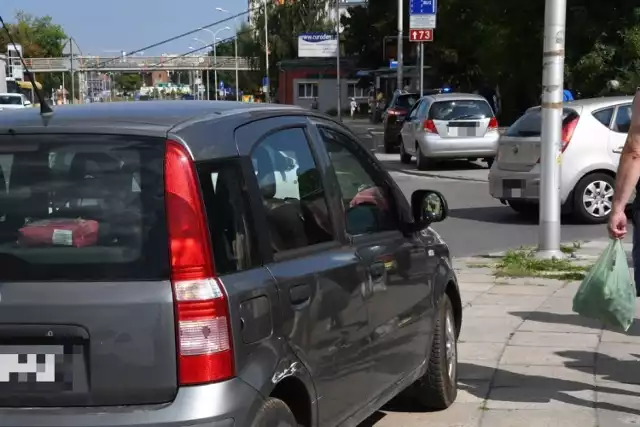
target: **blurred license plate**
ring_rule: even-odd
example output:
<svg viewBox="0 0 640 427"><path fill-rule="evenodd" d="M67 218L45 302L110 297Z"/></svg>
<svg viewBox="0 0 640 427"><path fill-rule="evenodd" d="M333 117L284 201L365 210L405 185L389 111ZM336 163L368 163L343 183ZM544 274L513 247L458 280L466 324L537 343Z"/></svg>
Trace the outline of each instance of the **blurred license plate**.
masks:
<svg viewBox="0 0 640 427"><path fill-rule="evenodd" d="M518 198L522 197L523 189L525 188L525 184L523 180L508 179L503 181L503 198Z"/></svg>
<svg viewBox="0 0 640 427"><path fill-rule="evenodd" d="M43 388L53 390L70 389L72 385L72 374L75 354L65 354L65 348L61 345L12 345L10 346L0 346L0 392L14 392L43 391ZM83 354L79 352L80 359Z"/></svg>

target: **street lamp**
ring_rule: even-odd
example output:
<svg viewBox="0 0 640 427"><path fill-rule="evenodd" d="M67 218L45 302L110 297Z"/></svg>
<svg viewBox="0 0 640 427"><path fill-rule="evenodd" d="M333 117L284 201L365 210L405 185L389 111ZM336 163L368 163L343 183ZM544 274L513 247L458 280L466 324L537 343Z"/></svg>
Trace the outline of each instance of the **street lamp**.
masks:
<svg viewBox="0 0 640 427"><path fill-rule="evenodd" d="M218 100L218 86L217 63L217 51L216 47L218 39L217 37L218 33L226 30L230 31L232 29L229 27L225 27L216 31L210 30L206 28L200 28L201 30L206 31L212 34L213 42L214 60L214 64L215 68L214 68L215 90L216 88L215 95L215 99Z"/></svg>
<svg viewBox="0 0 640 427"><path fill-rule="evenodd" d="M237 18L234 18L234 24L236 28L236 35L234 41L235 47L234 45L235 55L235 79L236 97L236 101L239 101L239 76L238 78L239 73L238 68L239 70L238 57L238 46L237 23ZM223 13L231 13L227 10L216 6L216 10Z"/></svg>
<svg viewBox="0 0 640 427"><path fill-rule="evenodd" d="M207 67L205 71L206 75L206 86L207 96L207 100L210 100L210 94L209 75L209 68ZM198 38L194 38L193 40L203 44L204 46L208 48L209 44L202 40Z"/></svg>

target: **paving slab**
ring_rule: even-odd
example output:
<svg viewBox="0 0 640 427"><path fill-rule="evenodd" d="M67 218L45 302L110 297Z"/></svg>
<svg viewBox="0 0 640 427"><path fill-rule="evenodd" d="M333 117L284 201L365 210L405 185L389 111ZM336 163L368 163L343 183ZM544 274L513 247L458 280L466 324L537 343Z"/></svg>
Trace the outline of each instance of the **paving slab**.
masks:
<svg viewBox="0 0 640 427"><path fill-rule="evenodd" d="M539 389L546 388L557 391L571 391L589 389L595 388L595 380L592 368L580 370L564 366L519 365L512 365L500 364L500 367L495 372L493 379L493 387L527 387Z"/></svg>
<svg viewBox="0 0 640 427"><path fill-rule="evenodd" d="M601 334L602 330L602 325L599 321L585 318L575 313L559 312L555 312L548 309L539 309L538 311L522 312L511 312L511 314L521 316L526 319L519 329L521 331L556 332L582 333Z"/></svg>
<svg viewBox="0 0 640 427"><path fill-rule="evenodd" d="M479 297L485 293L483 292L479 292L461 291L461 298L463 306L466 306L472 303Z"/></svg>
<svg viewBox="0 0 640 427"><path fill-rule="evenodd" d="M496 280L495 276L491 274L482 274L473 272L473 270L465 270L468 272L464 272L457 275L458 282L461 284L466 283L489 283L494 284Z"/></svg>
<svg viewBox="0 0 640 427"><path fill-rule="evenodd" d="M512 317L508 319L476 317L465 316L460 337L460 342L484 342L505 343L516 330L523 320Z"/></svg>
<svg viewBox="0 0 640 427"><path fill-rule="evenodd" d="M547 298L546 296L518 295L490 294L490 293L481 296L474 301L474 306L483 305L500 306L515 309L532 310L544 303Z"/></svg>
<svg viewBox="0 0 640 427"><path fill-rule="evenodd" d="M504 305L488 305L476 304L475 301L465 309L464 317L469 316L473 317L498 318L511 320L514 319L522 321L522 317L517 313L528 312L531 310L517 309Z"/></svg>
<svg viewBox="0 0 640 427"><path fill-rule="evenodd" d="M532 409L539 410L562 408L569 410L573 408L595 408L596 394L594 389L587 389L563 391L556 391L547 387L543 388L521 387L496 387L491 390L487 401L485 407L489 409L513 409L528 410Z"/></svg>
<svg viewBox="0 0 640 427"><path fill-rule="evenodd" d="M500 364L515 365L534 365L563 366L570 362L579 367L591 367L595 366L595 353L586 351L579 351L580 354L584 353L584 357L580 359L573 358L571 354L567 354L567 347L548 347L526 346L513 346L509 345L505 349L503 356L500 360Z"/></svg>
<svg viewBox="0 0 640 427"><path fill-rule="evenodd" d="M497 361L501 358L504 348L504 343L458 343L458 357L459 361L463 362L486 361Z"/></svg>
<svg viewBox="0 0 640 427"><path fill-rule="evenodd" d="M484 412L477 403L455 403L446 411L426 413L414 412L415 413L399 412L393 413L385 412L383 417L373 424L364 424L358 427L425 427L426 424L430 427L479 427Z"/></svg>
<svg viewBox="0 0 640 427"><path fill-rule="evenodd" d="M601 342L605 343L611 342L612 343L619 343L636 344L640 345L640 322L636 321L631 326L628 331L625 332L611 328L605 328L602 334Z"/></svg>
<svg viewBox="0 0 640 427"><path fill-rule="evenodd" d="M493 379L496 372L497 360L475 360L471 362L460 361L458 365L458 377L460 382L464 384L468 382L488 381Z"/></svg>
<svg viewBox="0 0 640 427"><path fill-rule="evenodd" d="M565 348L566 349L582 349L595 350L599 344L599 336L594 334L565 333L563 332L540 332L518 331L511 338L509 344L513 346L529 346Z"/></svg>
<svg viewBox="0 0 640 427"><path fill-rule="evenodd" d="M502 295L521 295L544 296L549 296L554 294L557 290L557 288L553 287L533 285L522 285L506 283L496 283L496 286L492 287L488 292L489 294Z"/></svg>
<svg viewBox="0 0 640 427"><path fill-rule="evenodd" d="M575 295L580 285L580 282L568 282L561 287L557 291L553 296L557 298L574 298Z"/></svg>
<svg viewBox="0 0 640 427"><path fill-rule="evenodd" d="M471 282L460 282L459 285L460 290L463 294L468 292L477 293L483 293L487 292L496 285L493 283L487 283L479 282L481 283Z"/></svg>
<svg viewBox="0 0 640 427"><path fill-rule="evenodd" d="M531 410L490 410L486 412L482 420L481 427L597 427L595 410L587 408L581 409L553 408L555 409ZM610 427L603 424L601 427Z"/></svg>

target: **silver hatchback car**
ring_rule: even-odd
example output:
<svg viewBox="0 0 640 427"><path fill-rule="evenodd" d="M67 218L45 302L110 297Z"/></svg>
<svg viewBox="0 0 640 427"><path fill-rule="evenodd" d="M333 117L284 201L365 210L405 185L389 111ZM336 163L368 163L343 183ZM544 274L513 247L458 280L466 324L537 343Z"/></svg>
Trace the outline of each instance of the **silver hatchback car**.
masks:
<svg viewBox="0 0 640 427"><path fill-rule="evenodd" d="M471 160L484 159L490 168L497 153L499 137L498 122L491 107L484 97L480 95L461 93L427 95L412 107L401 130L402 140L400 151L401 161L407 165L415 155L418 169L423 170L435 161L449 159L467 159Z"/></svg>

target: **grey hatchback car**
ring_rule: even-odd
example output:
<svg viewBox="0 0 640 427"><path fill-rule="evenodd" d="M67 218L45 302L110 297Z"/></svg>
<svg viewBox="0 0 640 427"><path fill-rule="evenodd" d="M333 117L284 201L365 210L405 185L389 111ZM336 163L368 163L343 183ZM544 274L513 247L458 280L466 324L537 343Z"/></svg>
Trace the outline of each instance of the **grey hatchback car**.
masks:
<svg viewBox="0 0 640 427"><path fill-rule="evenodd" d="M323 115L294 107L223 102L157 101L58 107L54 116L44 123L34 108L0 115L0 424L13 427L111 426L272 427L357 425L400 392L418 407L444 409L454 402L457 391L457 339L461 324L461 299L447 244L428 226L447 217L447 203L438 192L418 190L409 203L381 165L347 128Z"/></svg>

